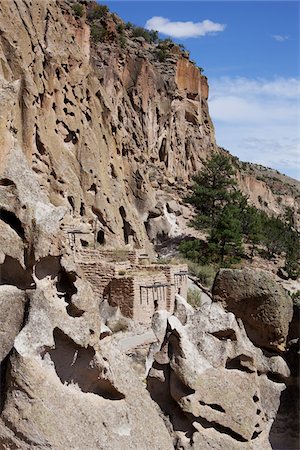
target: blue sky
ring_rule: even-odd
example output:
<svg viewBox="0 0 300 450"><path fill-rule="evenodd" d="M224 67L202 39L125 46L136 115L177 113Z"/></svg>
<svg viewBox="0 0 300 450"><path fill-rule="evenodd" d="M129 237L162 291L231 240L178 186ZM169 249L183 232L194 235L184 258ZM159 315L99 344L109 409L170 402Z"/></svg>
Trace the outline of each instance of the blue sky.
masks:
<svg viewBox="0 0 300 450"><path fill-rule="evenodd" d="M144 1L130 1L125 0L104 2L125 21L129 21L141 26L152 27L159 30L162 38L170 36L178 43L183 43L191 53L191 58L200 66L204 68L204 74L208 77L210 88L209 108L215 126L217 143L242 159L272 167L295 178L300 178L300 82L299 39L300 5L298 1Z"/></svg>

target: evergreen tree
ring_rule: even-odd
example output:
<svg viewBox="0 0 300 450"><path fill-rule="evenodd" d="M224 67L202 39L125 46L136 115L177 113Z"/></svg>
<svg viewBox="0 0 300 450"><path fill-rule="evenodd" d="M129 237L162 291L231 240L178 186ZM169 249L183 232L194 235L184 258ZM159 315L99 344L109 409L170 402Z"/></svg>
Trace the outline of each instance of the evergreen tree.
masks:
<svg viewBox="0 0 300 450"><path fill-rule="evenodd" d="M242 230L243 234L251 245L251 252L250 257L252 262L254 255L255 250L258 244L262 242L263 236L263 221L262 217L266 214L258 211L255 207L251 206L247 206L243 211L241 219L242 223Z"/></svg>
<svg viewBox="0 0 300 450"><path fill-rule="evenodd" d="M218 217L222 210L233 198L236 187L235 172L228 157L222 154L216 153L203 162L203 168L197 175L193 177L192 195L186 200L195 206L197 214L193 224L198 228L204 228L213 229L217 223Z"/></svg>
<svg viewBox="0 0 300 450"><path fill-rule="evenodd" d="M220 257L221 264L223 263L226 255L233 257L238 255L242 250L242 229L240 217L240 209L237 205L233 204L229 204L224 207L218 219L216 226L213 230L210 238L210 242L216 245L217 253Z"/></svg>

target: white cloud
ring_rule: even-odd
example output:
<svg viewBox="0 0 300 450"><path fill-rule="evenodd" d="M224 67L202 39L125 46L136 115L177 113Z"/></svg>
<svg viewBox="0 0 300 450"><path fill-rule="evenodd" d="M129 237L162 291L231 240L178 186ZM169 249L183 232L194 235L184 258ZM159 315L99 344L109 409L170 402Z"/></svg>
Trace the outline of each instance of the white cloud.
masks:
<svg viewBox="0 0 300 450"><path fill-rule="evenodd" d="M201 22L194 22L190 21L184 22L176 21L178 22L173 22L166 18L159 16L155 16L146 21L145 28L150 30L151 29L155 30L163 34L176 38L187 38L204 36L208 34L224 31L226 25L213 22L210 20L205 20Z"/></svg>
<svg viewBox="0 0 300 450"><path fill-rule="evenodd" d="M271 80L261 79L235 78L223 77L210 81L210 98L209 105L211 115L215 125L217 141L220 146L224 147L245 161L256 162L279 170L292 176L300 176L300 79L292 78L276 78Z"/></svg>
<svg viewBox="0 0 300 450"><path fill-rule="evenodd" d="M289 40L289 36L287 35L272 35L272 38L277 41L279 42L283 42Z"/></svg>

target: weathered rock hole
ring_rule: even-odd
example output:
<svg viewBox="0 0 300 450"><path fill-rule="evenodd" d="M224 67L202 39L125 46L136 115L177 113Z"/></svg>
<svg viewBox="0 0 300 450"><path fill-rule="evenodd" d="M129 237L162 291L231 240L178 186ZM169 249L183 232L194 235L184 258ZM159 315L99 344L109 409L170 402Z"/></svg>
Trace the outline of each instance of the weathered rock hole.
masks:
<svg viewBox="0 0 300 450"><path fill-rule="evenodd" d="M11 186L16 187L16 184L11 180L7 178L2 178L4 179L0 179L0 186L2 186L6 187Z"/></svg>
<svg viewBox="0 0 300 450"><path fill-rule="evenodd" d="M80 216L84 216L85 214L85 207L83 202L81 202L80 209Z"/></svg>
<svg viewBox="0 0 300 450"><path fill-rule="evenodd" d="M253 400L256 404L259 400L259 399L257 395L255 395L253 396Z"/></svg>
<svg viewBox="0 0 300 450"><path fill-rule="evenodd" d="M74 213L75 209L74 197L70 196L68 196L67 199Z"/></svg>
<svg viewBox="0 0 300 450"><path fill-rule="evenodd" d="M247 365L242 363L243 361L246 363L252 363L252 361L245 355L240 355L232 359L228 358L226 362L225 368L230 370L233 369L234 369L242 371L249 373L253 373L255 370L248 367L247 366Z"/></svg>
<svg viewBox="0 0 300 450"><path fill-rule="evenodd" d="M240 442L247 442L247 439L246 439L238 433L237 433L228 427L226 427L214 421L209 421L206 419L202 417L197 417L196 420L203 428L213 428L219 432L227 435Z"/></svg>
<svg viewBox="0 0 300 450"><path fill-rule="evenodd" d="M252 434L251 440L253 440L257 438L261 433L263 431L254 431L253 436Z"/></svg>
<svg viewBox="0 0 300 450"><path fill-rule="evenodd" d="M236 341L237 339L235 331L232 329L228 329L224 330L221 330L211 333L212 335L221 340L227 340Z"/></svg>
<svg viewBox="0 0 300 450"><path fill-rule="evenodd" d="M276 383L285 383L286 381L285 377L279 374L273 373L269 371L266 375L267 375L268 379Z"/></svg>
<svg viewBox="0 0 300 450"><path fill-rule="evenodd" d="M66 309L68 315L74 318L76 318L80 317L84 314L84 310L83 310L79 308L75 305L73 303L69 303L69 304Z"/></svg>
<svg viewBox="0 0 300 450"><path fill-rule="evenodd" d="M69 142L73 142L71 143L75 144L79 141L78 140L76 133L74 131L70 130L67 136L65 137L64 142L68 143Z"/></svg>
<svg viewBox="0 0 300 450"><path fill-rule="evenodd" d="M21 289L27 289L31 288L34 284L31 274L28 270L25 270L17 260L7 255L6 254L4 262L0 266L0 285L4 285L6 284L15 286Z"/></svg>
<svg viewBox="0 0 300 450"><path fill-rule="evenodd" d="M199 403L203 406L207 406L217 411L224 413L226 412L224 408L220 405L216 404L212 404L206 403L200 400Z"/></svg>
<svg viewBox="0 0 300 450"><path fill-rule="evenodd" d="M96 194L97 192L96 184L94 183L93 183L88 190L88 192L92 192Z"/></svg>
<svg viewBox="0 0 300 450"><path fill-rule="evenodd" d="M111 172L111 174L113 178L117 179L117 175L114 167L113 164L110 164Z"/></svg>
<svg viewBox="0 0 300 450"><path fill-rule="evenodd" d="M54 364L55 370L59 378L63 384L77 384L83 393L91 393L110 400L120 400L126 398L123 394L117 390L109 380L100 377L100 372L94 363L95 352L92 347L83 348L77 344L68 336L62 332L59 328L54 328L53 335L55 343L55 348L47 351Z"/></svg>
<svg viewBox="0 0 300 450"><path fill-rule="evenodd" d="M52 280L53 279L58 276L61 269L60 262L60 256L47 256L38 261L35 267L35 273L38 279L42 279L46 277L46 276L50 276Z"/></svg>
<svg viewBox="0 0 300 450"><path fill-rule="evenodd" d="M166 138L163 138L159 151L159 158L160 162L164 162L167 168L168 164L168 155L166 149Z"/></svg>
<svg viewBox="0 0 300 450"><path fill-rule="evenodd" d="M3 221L13 229L24 242L25 239L25 232L22 223L18 217L13 213L4 209L0 209L0 219Z"/></svg>

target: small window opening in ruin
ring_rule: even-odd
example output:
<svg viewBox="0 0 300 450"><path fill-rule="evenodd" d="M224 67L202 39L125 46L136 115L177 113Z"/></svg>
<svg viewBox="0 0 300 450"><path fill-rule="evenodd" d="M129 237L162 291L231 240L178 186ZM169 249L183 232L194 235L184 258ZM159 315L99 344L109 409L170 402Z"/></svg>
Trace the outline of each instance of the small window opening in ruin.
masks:
<svg viewBox="0 0 300 450"><path fill-rule="evenodd" d="M99 230L97 233L97 242L102 245L103 244L105 243L105 234L103 230Z"/></svg>
<svg viewBox="0 0 300 450"><path fill-rule="evenodd" d="M88 241L84 240L85 239L80 239L80 240L82 247L88 247L89 244Z"/></svg>

